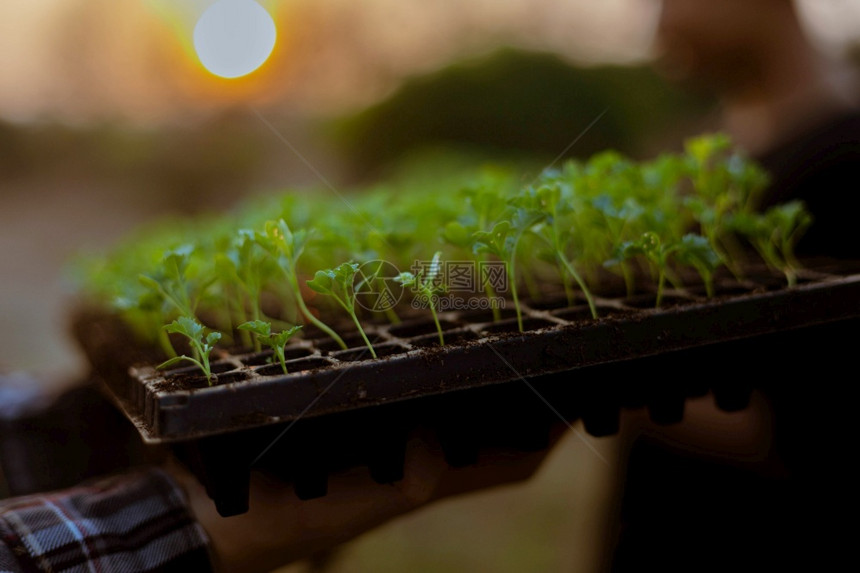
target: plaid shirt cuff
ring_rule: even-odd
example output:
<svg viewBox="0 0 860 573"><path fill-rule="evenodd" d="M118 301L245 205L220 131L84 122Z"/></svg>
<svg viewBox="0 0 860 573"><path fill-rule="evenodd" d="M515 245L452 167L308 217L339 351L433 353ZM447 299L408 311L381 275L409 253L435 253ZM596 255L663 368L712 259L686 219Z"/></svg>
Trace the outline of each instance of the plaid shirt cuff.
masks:
<svg viewBox="0 0 860 573"><path fill-rule="evenodd" d="M127 572L166 571L212 571L205 532L192 516L183 493L168 475L160 469L150 469L111 477L59 492L11 499L0 503L0 572L73 571Z"/></svg>

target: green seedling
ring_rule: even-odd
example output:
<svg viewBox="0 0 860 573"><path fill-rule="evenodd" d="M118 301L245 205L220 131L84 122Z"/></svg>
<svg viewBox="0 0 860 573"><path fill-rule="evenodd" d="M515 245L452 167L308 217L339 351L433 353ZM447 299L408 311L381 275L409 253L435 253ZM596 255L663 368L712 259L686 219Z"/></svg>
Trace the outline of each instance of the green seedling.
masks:
<svg viewBox="0 0 860 573"><path fill-rule="evenodd" d="M435 304L437 296L445 292L445 285L440 281L441 267L441 252L436 252L433 257L426 273L422 276L417 276L410 272L402 272L395 280L405 287L410 288L416 293L424 297L428 302L437 330L439 337L440 347L445 345L443 333Z"/></svg>
<svg viewBox="0 0 860 573"><path fill-rule="evenodd" d="M283 219L276 221L268 221L265 225L265 233L254 235L257 241L276 257L278 264L284 275L304 318L331 337L343 350L348 347L341 337L312 313L304 301L298 279L298 261L302 254L309 239L309 232L305 230L299 230L294 233Z"/></svg>
<svg viewBox="0 0 860 573"><path fill-rule="evenodd" d="M459 221L450 221L444 227L441 235L443 240L450 245L464 250L471 251L475 240L474 235L480 228L475 225L471 225L467 226ZM484 281L483 287L485 295L488 299L492 299L496 297L496 293L490 281ZM491 310L494 322L501 320L501 312L497 305L492 305ZM482 255L476 258L476 263L480 264L488 259L486 256Z"/></svg>
<svg viewBox="0 0 860 573"><path fill-rule="evenodd" d="M706 293L709 298L714 296L713 276L715 271L722 263L722 259L708 239L702 236L693 234L687 234L675 246L674 253L677 260L696 269L703 281L706 289Z"/></svg>
<svg viewBox="0 0 860 573"><path fill-rule="evenodd" d="M573 302L569 290L569 277L575 281L586 298L593 318L597 318L597 309L590 290L567 254L568 246L572 241L572 227L564 222L573 211L572 206L563 200L560 185L543 185L536 189L528 189L526 193L515 199L513 203L524 209L535 223L532 227L532 232L547 245L550 251L548 258L552 259L560 271L569 303Z"/></svg>
<svg viewBox="0 0 860 573"><path fill-rule="evenodd" d="M796 258L794 251L797 242L812 222L812 217L801 201L793 201L786 204L773 207L763 214L739 213L734 216L731 223L734 228L748 239L768 266L783 273L789 286L795 286L797 281L796 273L800 265Z"/></svg>
<svg viewBox="0 0 860 573"><path fill-rule="evenodd" d="M356 296L354 288L355 275L359 267L358 263L343 263L336 268L316 271L314 279L307 281L307 285L313 290L318 293L330 296L349 314L373 357L377 357L374 349L366 335L355 312L355 300Z"/></svg>
<svg viewBox="0 0 860 573"><path fill-rule="evenodd" d="M516 264L518 245L526 231L539 222L539 217L523 209L517 208L509 220L504 220L495 224L490 232L482 231L474 233L474 252L491 254L497 257L504 263L510 286L516 312L518 327L521 333L523 329L522 314L517 291L517 283Z"/></svg>
<svg viewBox="0 0 860 573"><path fill-rule="evenodd" d="M615 199L606 193L602 193L590 200L586 207L594 211L595 215L591 226L596 227L599 231L588 234L590 241L594 246L590 249L596 254L589 259L602 262L612 251L612 246L622 244L628 236L635 233L642 225L645 209L634 197L627 197ZM625 261L620 261L618 265L625 283L628 296L632 295L635 289L635 278L629 264Z"/></svg>
<svg viewBox="0 0 860 573"><path fill-rule="evenodd" d="M271 323L261 320L256 320L243 323L237 327L241 330L250 332L256 335L255 337L259 344L265 345L271 348L282 367L284 374L288 374L284 351L287 344L294 334L299 331L303 326L297 325L285 330L276 333L272 333L272 327Z"/></svg>
<svg viewBox="0 0 860 573"><path fill-rule="evenodd" d="M176 356L160 364L157 368L163 370L183 361L188 361L197 366L205 375L211 387L213 379L209 358L214 346L221 338L221 332L205 333L205 327L195 320L184 316L181 316L163 328L166 332L180 334L188 339L194 356L190 357L185 355Z"/></svg>
<svg viewBox="0 0 860 573"><path fill-rule="evenodd" d="M186 275L190 259L195 248L190 244L165 252L160 269L151 276L143 274L138 275L142 285L161 296L167 302L181 315L188 316L193 316L195 311L191 293L192 289Z"/></svg>
<svg viewBox="0 0 860 573"><path fill-rule="evenodd" d="M639 240L626 242L617 249L615 258L605 264L614 265L621 261L643 255L658 275L657 293L655 307L661 306L667 278L672 270L670 264L672 257L682 263L693 266L699 273L705 283L708 296L713 296L713 273L722 261L705 237L687 233L680 241L664 241L654 232L645 232Z"/></svg>
<svg viewBox="0 0 860 573"><path fill-rule="evenodd" d="M657 296L655 306L661 306L666 273L668 266L668 251L662 244L659 236L652 232L645 232L637 241L626 241L617 247L614 257L605 263L607 267L614 266L641 255L645 257L651 266L656 269L658 276Z"/></svg>
<svg viewBox="0 0 860 573"><path fill-rule="evenodd" d="M334 201L326 194L291 192L280 197L260 199L229 216L170 223L135 235L107 256L90 259L85 270L86 289L95 302L109 305L148 343L161 345L167 358L176 356L164 325L180 317L205 323L250 347L260 349L265 342L252 331L234 325L265 321L272 331L287 331L295 324L313 324L346 349L344 340L307 307L305 277L349 308L360 283L339 282L337 261L355 261L349 265L384 260L403 270L424 253L441 250L440 260L486 262L503 261L520 328L522 319L518 293L525 285L535 297L546 279L560 282L572 303L580 289L595 314L590 289L604 279L604 267L617 264L631 294L641 279L654 279L660 302L667 282L679 286L680 268L695 267L711 295L714 270L723 264L739 277L745 260L740 248L749 243L769 266L782 271L792 286L797 280L795 245L812 220L800 204L787 204L758 215L754 209L768 180L762 170L732 150L725 136L710 136L689 141L683 154L667 154L643 163L614 152L601 153L586 161L571 161L543 173L534 184L521 186L522 179L508 169L483 170L457 174L424 165L419 169L351 195L349 203ZM482 277L480 288L490 298L503 288ZM367 284L382 286L382 278L365 264ZM403 275L403 280L425 288L428 277ZM201 364L206 338L198 340L201 350L187 353ZM315 270L322 269L327 278L315 279ZM396 322L398 317L389 309L389 320Z"/></svg>
<svg viewBox="0 0 860 573"><path fill-rule="evenodd" d="M129 294L115 297L113 303L114 307L128 317L131 323L144 326L150 335L150 339L154 338L164 354L171 358L177 355L170 341L168 334L162 327L168 320L169 311L163 297L156 291L147 289L141 292L139 282L133 286L138 287L137 292L129 292Z"/></svg>

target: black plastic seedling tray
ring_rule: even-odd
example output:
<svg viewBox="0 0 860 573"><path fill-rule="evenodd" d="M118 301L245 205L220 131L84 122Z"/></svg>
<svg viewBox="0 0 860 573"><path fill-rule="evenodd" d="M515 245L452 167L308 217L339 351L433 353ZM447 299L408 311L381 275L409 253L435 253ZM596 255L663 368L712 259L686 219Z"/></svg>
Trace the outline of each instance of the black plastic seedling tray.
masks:
<svg viewBox="0 0 860 573"><path fill-rule="evenodd" d="M617 432L619 408L647 406L655 422L671 423L681 419L686 398L714 392L718 405L727 410L745 408L756 376L736 376L738 363L774 359L784 336L837 336L815 328L854 328L860 315L860 275L829 270L804 273L799 285L789 289L774 275L719 282L715 299L707 299L690 291L669 291L661 309L653 309L653 295L598 299L599 320L591 319L587 308L550 300L523 305L525 332L520 333L510 308L501 322L492 322L490 311L442 313L446 347L440 347L432 319L367 328L379 357L373 360L365 347L334 351L329 339L305 339L287 348L289 374L284 375L279 365L268 363L268 354L222 353L212 364L218 380L212 388L190 368L159 372L151 366L95 365L120 408L149 444L170 443L200 478L224 516L246 512L251 465L275 472L293 483L300 498L324 496L329 473L343 467L366 465L377 482L392 482L402 478L406 438L417 426L435 430L449 463L457 467L475 462L481 448L496 446L536 451L546 446L551 425L582 418L589 433L600 436ZM104 359L104 345L116 339L97 321L79 325L78 335L93 360Z"/></svg>

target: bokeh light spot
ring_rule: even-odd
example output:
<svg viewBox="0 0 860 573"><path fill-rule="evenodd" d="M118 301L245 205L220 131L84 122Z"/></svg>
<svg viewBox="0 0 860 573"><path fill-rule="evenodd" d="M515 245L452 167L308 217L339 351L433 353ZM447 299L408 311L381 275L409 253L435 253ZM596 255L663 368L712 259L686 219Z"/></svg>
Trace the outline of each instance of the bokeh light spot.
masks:
<svg viewBox="0 0 860 573"><path fill-rule="evenodd" d="M253 0L218 0L205 11L197 22L193 36L195 49L200 60L204 67L213 74L226 78L236 78L249 74L261 66L271 54L276 40L276 26L270 14L259 4Z"/></svg>

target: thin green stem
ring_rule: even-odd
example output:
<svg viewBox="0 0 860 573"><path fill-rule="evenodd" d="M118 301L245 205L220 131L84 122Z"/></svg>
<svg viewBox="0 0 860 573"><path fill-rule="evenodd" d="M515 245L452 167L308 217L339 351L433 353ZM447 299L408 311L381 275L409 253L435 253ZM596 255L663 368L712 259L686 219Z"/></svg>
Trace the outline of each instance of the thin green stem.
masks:
<svg viewBox="0 0 860 573"><path fill-rule="evenodd" d="M436 326L437 330L439 336L440 346L444 346L445 344L442 330L440 322L438 316L437 312L433 303L432 295L428 296L429 304L430 309Z"/></svg>
<svg viewBox="0 0 860 573"><path fill-rule="evenodd" d="M524 332L521 309L518 298L516 283L512 273L509 279L511 282L512 297L514 302L517 320L518 328L520 332Z"/></svg>
<svg viewBox="0 0 860 573"><path fill-rule="evenodd" d="M486 295L488 299L492 300L496 298L497 294L489 280L484 282L484 290ZM496 306L498 305L490 304L493 317L493 321L497 322L501 320L501 310ZM487 259L485 257L481 257L478 261L479 261L479 269L480 267L480 262L481 262ZM480 276L479 279L483 279Z"/></svg>
<svg viewBox="0 0 860 573"><path fill-rule="evenodd" d="M397 314L392 307L390 307L385 309L384 313L390 324L395 325L400 324L401 320Z"/></svg>
<svg viewBox="0 0 860 573"><path fill-rule="evenodd" d="M524 332L522 314L518 297L516 279L516 254L522 233L517 236L511 251L511 259L509 263L509 276L516 313L519 332Z"/></svg>
<svg viewBox="0 0 860 573"><path fill-rule="evenodd" d="M295 275L284 270L290 285L296 297L296 301L305 319L324 332L329 336L344 350L348 348L344 341L340 336L324 323L313 315L304 302L298 282L298 280Z"/></svg>
<svg viewBox="0 0 860 573"><path fill-rule="evenodd" d="M344 310L349 314L357 328L358 331L370 351L373 358L378 358L373 347L362 327L354 310L354 304L350 305L347 301L343 300L331 291L331 295ZM349 296L348 292L345 296Z"/></svg>
<svg viewBox="0 0 860 573"><path fill-rule="evenodd" d="M660 307L662 303L663 293L665 285L666 276L665 272L662 267L659 272L659 276L658 283L656 300L655 307L658 308Z"/></svg>
<svg viewBox="0 0 860 573"><path fill-rule="evenodd" d="M624 281L625 282L626 294L628 298L634 295L635 287L635 282L633 274L625 261L622 261L620 264Z"/></svg>
<svg viewBox="0 0 860 573"><path fill-rule="evenodd" d="M593 318L598 318L597 309L592 295L586 284L574 267L565 257L559 256L560 260L569 274L572 276L579 286L585 296Z"/></svg>
<svg viewBox="0 0 860 573"><path fill-rule="evenodd" d="M561 274L562 283L566 298L568 306L573 306L574 302L574 291L570 285L563 270Z"/></svg>
<svg viewBox="0 0 860 573"><path fill-rule="evenodd" d="M283 347L275 346L273 349L281 365L284 374L288 374L288 371L286 365L284 349Z"/></svg>
<svg viewBox="0 0 860 573"><path fill-rule="evenodd" d="M376 353L372 345L362 327L355 313L349 310L349 312L360 334L366 345L370 351L373 358L377 358Z"/></svg>
<svg viewBox="0 0 860 573"><path fill-rule="evenodd" d="M259 306L259 295L249 295L251 306L252 320L256 321L261 319L261 312ZM257 337L253 337L253 347L255 352L260 352L262 349L261 343Z"/></svg>
<svg viewBox="0 0 860 573"><path fill-rule="evenodd" d="M173 358L177 356L177 354L169 338L169 334L163 329L159 327L158 341L161 348L164 351L168 358Z"/></svg>
<svg viewBox="0 0 860 573"><path fill-rule="evenodd" d="M715 293L714 288L713 274L707 271L701 270L700 272L702 275L706 290L706 294L707 298L713 298Z"/></svg>

